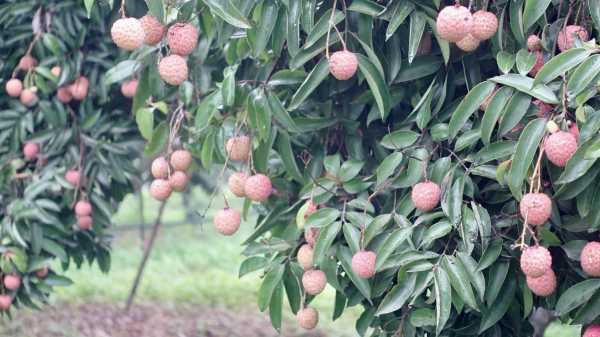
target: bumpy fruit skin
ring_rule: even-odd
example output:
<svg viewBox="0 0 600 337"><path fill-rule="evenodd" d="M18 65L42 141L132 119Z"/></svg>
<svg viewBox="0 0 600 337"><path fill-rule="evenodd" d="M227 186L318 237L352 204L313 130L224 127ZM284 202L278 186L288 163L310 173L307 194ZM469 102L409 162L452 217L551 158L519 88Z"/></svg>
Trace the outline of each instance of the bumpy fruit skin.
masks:
<svg viewBox="0 0 600 337"><path fill-rule="evenodd" d="M138 82L138 81L134 79L135 80L130 80L123 83L122 82L121 88L121 92L124 97L133 98L135 95L137 90Z"/></svg>
<svg viewBox="0 0 600 337"><path fill-rule="evenodd" d="M147 14L139 20L145 34L144 43L148 45L155 45L160 42L163 38L165 31L165 26L160 23L154 16Z"/></svg>
<svg viewBox="0 0 600 337"><path fill-rule="evenodd" d="M163 179L167 177L168 176L169 168L169 164L165 158L163 157L158 157L153 160L153 161L151 165L151 173L154 178L159 179Z"/></svg>
<svg viewBox="0 0 600 337"><path fill-rule="evenodd" d="M581 252L580 259L582 268L585 273L590 276L595 277L600 277L600 242L588 242L584 247Z"/></svg>
<svg viewBox="0 0 600 337"><path fill-rule="evenodd" d="M248 179L248 174L244 172L234 172L228 179L228 185L229 189L235 196L240 197L245 197L245 193L244 188L247 177Z"/></svg>
<svg viewBox="0 0 600 337"><path fill-rule="evenodd" d="M560 51L565 51L569 49L573 48L576 36L582 41L584 42L589 40L589 34L585 28L577 25L568 25L562 30L558 33L557 42Z"/></svg>
<svg viewBox="0 0 600 337"><path fill-rule="evenodd" d="M5 276L3 281L4 283L5 288L11 291L14 291L18 289L21 285L21 279L18 275L14 275L10 274Z"/></svg>
<svg viewBox="0 0 600 337"><path fill-rule="evenodd" d="M77 186L80 184L81 180L81 176L79 171L77 170L68 170L65 174L65 180L70 184L73 186Z"/></svg>
<svg viewBox="0 0 600 337"><path fill-rule="evenodd" d="M429 32L424 32L421 38L421 40L417 49L416 55L419 56L427 55L431 54L432 46L432 40L431 33Z"/></svg>
<svg viewBox="0 0 600 337"><path fill-rule="evenodd" d="M457 47L462 50L466 52L471 52L477 49L480 43L481 42L472 35L473 34L469 34L456 43Z"/></svg>
<svg viewBox="0 0 600 337"><path fill-rule="evenodd" d="M526 281L529 288L532 292L538 296L542 297L546 297L551 295L556 290L557 284L556 276L553 270L551 268L543 275L537 278L530 277L526 277Z"/></svg>
<svg viewBox="0 0 600 337"><path fill-rule="evenodd" d="M241 220L241 214L237 210L229 208L224 209L220 210L214 215L213 221L216 230L223 235L230 236L237 232L240 226Z"/></svg>
<svg viewBox="0 0 600 337"><path fill-rule="evenodd" d="M572 133L564 131L559 131L549 136L545 142L545 152L548 159L554 164L559 167L565 167L573 155L577 150L577 139Z"/></svg>
<svg viewBox="0 0 600 337"><path fill-rule="evenodd" d="M435 208L439 203L441 194L441 190L439 186L435 183L430 181L418 183L412 187L411 198L416 208L421 211L426 212L431 210Z"/></svg>
<svg viewBox="0 0 600 337"><path fill-rule="evenodd" d="M343 51L338 51L331 54L329 60L329 68L330 72L336 79L341 80L347 80L353 77L357 70L358 66L358 61L357 56L353 53L344 49Z"/></svg>
<svg viewBox="0 0 600 337"><path fill-rule="evenodd" d="M472 29L470 33L476 39L481 41L486 40L492 37L496 32L498 28L498 19L494 13L482 10L479 10L472 15L473 19Z"/></svg>
<svg viewBox="0 0 600 337"><path fill-rule="evenodd" d="M91 216L80 216L78 217L77 218L77 222L80 229L81 230L91 230L93 225L93 220Z"/></svg>
<svg viewBox="0 0 600 337"><path fill-rule="evenodd" d="M7 311L10 307L12 303L12 297L8 295L0 295L0 311Z"/></svg>
<svg viewBox="0 0 600 337"><path fill-rule="evenodd" d="M300 248L297 253L297 258L298 262L300 265L304 270L308 270L312 268L313 266L313 254L314 252L312 247L308 244L303 244Z"/></svg>
<svg viewBox="0 0 600 337"><path fill-rule="evenodd" d="M530 71L529 70L529 75L533 76L532 77L537 75L537 74L543 66L544 64L544 57L542 52L540 51L535 51L536 61L534 65Z"/></svg>
<svg viewBox="0 0 600 337"><path fill-rule="evenodd" d="M174 171L169 178L169 183L171 187L174 191L179 192L183 191L186 187L188 182L188 176L185 172L181 171Z"/></svg>
<svg viewBox="0 0 600 337"><path fill-rule="evenodd" d="M300 327L307 330L311 330L315 328L318 323L318 314L317 310L311 307L307 307L298 311L296 318L298 323Z"/></svg>
<svg viewBox="0 0 600 337"><path fill-rule="evenodd" d="M140 21L134 18L121 18L114 22L111 28L111 36L113 41L119 48L130 51L137 49L143 44L145 37L144 30Z"/></svg>
<svg viewBox="0 0 600 337"><path fill-rule="evenodd" d="M527 219L528 224L537 226L542 225L546 223L550 217L552 209L552 205L551 200L546 194L542 193L528 193L523 196L519 206L521 215L523 219Z"/></svg>
<svg viewBox="0 0 600 337"><path fill-rule="evenodd" d="M371 251L362 251L356 252L352 258L352 269L355 274L361 278L367 279L372 277L376 272L375 268L376 260L376 254Z"/></svg>
<svg viewBox="0 0 600 337"><path fill-rule="evenodd" d="M68 103L72 100L72 96L70 91L68 87L61 87L57 89L57 93L56 95L58 100L63 103L67 104Z"/></svg>
<svg viewBox="0 0 600 337"><path fill-rule="evenodd" d="M176 150L171 154L170 159L170 163L174 170L179 171L187 171L190 166L192 162L192 156L190 152L186 150Z"/></svg>
<svg viewBox="0 0 600 337"><path fill-rule="evenodd" d="M553 106L538 99L534 99L536 100L533 100L532 104L536 105L538 108L537 116L541 118L547 118L550 116L550 112L555 108Z"/></svg>
<svg viewBox="0 0 600 337"><path fill-rule="evenodd" d="M51 68L51 74L55 76L55 77L59 77L61 73L61 67L57 66L55 66Z"/></svg>
<svg viewBox="0 0 600 337"><path fill-rule="evenodd" d="M84 200L79 200L75 205L75 214L78 216L87 216L91 215L92 211L92 206L89 202Z"/></svg>
<svg viewBox="0 0 600 337"><path fill-rule="evenodd" d="M167 42L169 46L171 53L178 54L176 55L186 56L193 52L197 45L199 33L196 27L189 23L176 23L169 28L167 34Z"/></svg>
<svg viewBox="0 0 600 337"><path fill-rule="evenodd" d="M169 198L172 192L172 187L166 179L155 179L150 186L150 195L155 199L159 201L164 201Z"/></svg>
<svg viewBox="0 0 600 337"><path fill-rule="evenodd" d="M326 276L324 272L320 270L311 269L304 272L302 279L302 283L303 287L308 294L313 295L317 295L321 293L325 288L327 281Z"/></svg>
<svg viewBox="0 0 600 337"><path fill-rule="evenodd" d="M38 155L39 151L39 145L35 143L26 143L23 148L23 153L26 160L29 161L36 159Z"/></svg>
<svg viewBox="0 0 600 337"><path fill-rule="evenodd" d="M38 99L37 95L34 90L28 88L23 90L22 91L20 95L20 100L22 104L28 107L34 106L36 102L37 103Z"/></svg>
<svg viewBox="0 0 600 337"><path fill-rule="evenodd" d="M473 18L468 8L458 5L448 6L442 9L438 14L436 25L437 30L440 37L450 42L458 42L467 36L471 31L473 24Z"/></svg>
<svg viewBox="0 0 600 337"><path fill-rule="evenodd" d="M584 337L600 337L600 324L595 324L587 327L583 336Z"/></svg>
<svg viewBox="0 0 600 337"><path fill-rule="evenodd" d="M267 200L272 192L272 184L270 178L265 175L261 174L257 174L247 178L245 184L244 188L245 194L250 200L258 202L263 202Z"/></svg>
<svg viewBox="0 0 600 337"><path fill-rule="evenodd" d="M226 150L230 160L237 161L246 161L249 159L251 148L251 139L247 136L244 135L242 136L233 137L227 140L226 145Z"/></svg>
<svg viewBox="0 0 600 337"><path fill-rule="evenodd" d="M321 231L317 228L306 228L304 232L304 237L308 245L309 244L312 248L315 245L320 232Z"/></svg>
<svg viewBox="0 0 600 337"><path fill-rule="evenodd" d="M28 71L34 68L37 64L37 60L31 56L29 55L24 55L20 60L17 67L22 70L27 71Z"/></svg>
<svg viewBox="0 0 600 337"><path fill-rule="evenodd" d="M82 100L87 96L89 87L89 81L85 76L81 76L75 80L70 86L69 84L69 90L73 98L73 99L81 101Z"/></svg>
<svg viewBox="0 0 600 337"><path fill-rule="evenodd" d="M522 253L520 260L520 264L521 268L525 275L534 278L539 277L545 274L552 266L552 257L548 249L541 246L527 247Z"/></svg>
<svg viewBox="0 0 600 337"><path fill-rule="evenodd" d="M527 46L528 50L533 51L538 51L542 50L542 43L540 38L536 35L532 34L533 35L529 35L527 39Z"/></svg>
<svg viewBox="0 0 600 337"><path fill-rule="evenodd" d="M21 80L14 78L7 81L5 87L7 94L12 97L19 97L23 89L23 86Z"/></svg>
<svg viewBox="0 0 600 337"><path fill-rule="evenodd" d="M185 81L188 77L188 68L186 60L182 57L178 55L172 54L162 59L159 64L159 73L162 79L167 83L173 85L179 85Z"/></svg>

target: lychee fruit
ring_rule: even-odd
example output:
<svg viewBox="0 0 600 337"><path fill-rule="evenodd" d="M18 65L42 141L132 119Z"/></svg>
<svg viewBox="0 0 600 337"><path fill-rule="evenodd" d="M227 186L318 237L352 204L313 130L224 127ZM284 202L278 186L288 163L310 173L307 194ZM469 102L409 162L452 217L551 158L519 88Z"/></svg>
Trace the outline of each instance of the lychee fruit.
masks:
<svg viewBox="0 0 600 337"><path fill-rule="evenodd" d="M376 272L375 268L376 264L376 253L371 251L361 250L354 254L352 258L352 269L355 274L361 278L366 279L371 278Z"/></svg>
<svg viewBox="0 0 600 337"><path fill-rule="evenodd" d="M438 14L436 22L436 26L438 33L441 38L454 43L461 41L464 38L471 32L473 24L473 17L468 8L457 4L455 5L447 6L441 10Z"/></svg>
<svg viewBox="0 0 600 337"><path fill-rule="evenodd" d="M560 51L565 51L569 49L573 48L575 41L576 36L583 42L589 41L589 35L587 31L584 27L576 25L568 25L558 33L557 42Z"/></svg>
<svg viewBox="0 0 600 337"><path fill-rule="evenodd" d="M550 217L552 209L552 203L550 198L546 194L542 193L528 193L523 196L519 206L520 212L523 219L527 219L528 224L537 226L542 225L546 223Z"/></svg>
<svg viewBox="0 0 600 337"><path fill-rule="evenodd" d="M300 265L304 270L308 270L312 268L313 266L313 254L314 252L312 247L308 244L303 244L300 248L297 253L297 258L298 262Z"/></svg>
<svg viewBox="0 0 600 337"><path fill-rule="evenodd" d="M196 48L198 40L198 29L190 23L177 23L169 27L167 34L167 42L169 46L171 53L183 56L189 55Z"/></svg>
<svg viewBox="0 0 600 337"><path fill-rule="evenodd" d="M34 68L37 64L37 60L33 57L30 55L25 55L20 59L18 64L18 68L25 71L28 71Z"/></svg>
<svg viewBox="0 0 600 337"><path fill-rule="evenodd" d="M173 85L179 85L185 81L188 77L188 68L186 60L182 57L175 54L171 54L160 61L158 69L161 77L166 83Z"/></svg>
<svg viewBox="0 0 600 337"><path fill-rule="evenodd" d="M145 34L144 43L148 45L155 45L160 42L163 38L165 31L165 26L160 23L155 17L149 14L147 14L139 20Z"/></svg>
<svg viewBox="0 0 600 337"><path fill-rule="evenodd" d="M137 49L143 44L145 37L144 30L140 21L134 18L121 18L114 22L111 28L111 36L113 41L119 48L130 51Z"/></svg>
<svg viewBox="0 0 600 337"><path fill-rule="evenodd" d="M532 101L532 104L536 105L538 109L538 111L536 115L541 118L547 118L549 117L551 112L554 108L555 107L538 99L536 99Z"/></svg>
<svg viewBox="0 0 600 337"><path fill-rule="evenodd" d="M87 96L89 87L89 81L85 76L81 76L78 78L71 84L68 87L73 99L81 101L82 100Z"/></svg>
<svg viewBox="0 0 600 337"><path fill-rule="evenodd" d="M128 98L132 98L135 96L137 89L138 84L138 80L133 79L122 83L121 88L121 92L123 96Z"/></svg>
<svg viewBox="0 0 600 337"><path fill-rule="evenodd" d="M341 80L347 80L353 77L356 72L358 68L358 61L357 57L354 53L347 50L343 50L332 53L329 58L329 68L330 72L336 79Z"/></svg>
<svg viewBox="0 0 600 337"><path fill-rule="evenodd" d="M23 89L23 86L21 80L14 78L12 78L6 82L5 88L8 95L12 97L18 97L20 96Z"/></svg>
<svg viewBox="0 0 600 337"><path fill-rule="evenodd" d="M545 152L548 159L554 164L559 167L565 167L571 158L577 150L577 139L572 133L565 131L559 131L550 135L545 142Z"/></svg>
<svg viewBox="0 0 600 337"><path fill-rule="evenodd" d="M176 150L171 154L170 159L170 163L174 170L179 171L187 171L190 166L192 162L192 156L190 152L186 150Z"/></svg>
<svg viewBox="0 0 600 337"><path fill-rule="evenodd" d="M542 297L546 297L551 295L556 290L557 284L556 276L553 270L549 269L546 273L539 277L535 278L527 276L526 281L527 285L532 292L538 296Z"/></svg>
<svg viewBox="0 0 600 337"><path fill-rule="evenodd" d="M416 208L422 212L426 212L431 210L435 208L439 203L441 194L441 190L439 186L435 183L431 181L425 181L417 184L413 186L411 194L411 198Z"/></svg>
<svg viewBox="0 0 600 337"><path fill-rule="evenodd" d="M155 199L159 201L164 201L169 198L172 192L172 188L167 179L154 179L150 186L150 195Z"/></svg>
<svg viewBox="0 0 600 337"><path fill-rule="evenodd" d="M527 47L529 51L539 51L543 48L541 39L536 35L532 34L533 35L529 35L527 39Z"/></svg>
<svg viewBox="0 0 600 337"><path fill-rule="evenodd" d="M11 291L15 291L16 290L20 287L21 283L21 278L17 275L11 274L7 274L4 278L3 282L6 289Z"/></svg>
<svg viewBox="0 0 600 337"><path fill-rule="evenodd" d="M317 310L311 307L307 307L299 310L296 316L297 321L300 327L307 330L311 330L315 328L318 323L319 317L318 319L318 314Z"/></svg>
<svg viewBox="0 0 600 337"><path fill-rule="evenodd" d="M229 178L228 179L228 185L229 189L235 196L240 197L245 197L245 192L244 188L247 177L248 179L248 174L244 172L236 172L232 174L231 174Z"/></svg>
<svg viewBox="0 0 600 337"><path fill-rule="evenodd" d="M474 37L473 36L472 34L468 34L468 35L456 43L457 47L462 50L466 52L471 52L477 49L480 43L480 41Z"/></svg>
<svg viewBox="0 0 600 337"><path fill-rule="evenodd" d="M183 191L186 187L188 182L188 176L185 172L181 171L175 171L170 175L169 179L169 183L171 187L174 191L179 192Z"/></svg>
<svg viewBox="0 0 600 337"><path fill-rule="evenodd" d="M39 145L35 143L26 143L23 148L23 153L26 160L29 161L36 159L38 155L39 151Z"/></svg>
<svg viewBox="0 0 600 337"><path fill-rule="evenodd" d="M304 237L307 243L312 247L315 245L320 232L321 231L317 228L312 227L310 228L305 229L304 233Z"/></svg>
<svg viewBox="0 0 600 337"><path fill-rule="evenodd" d="M29 88L25 88L27 89L22 90L20 96L20 100L22 104L28 107L30 107L36 104L38 100L38 97L34 89Z"/></svg>
<svg viewBox="0 0 600 337"><path fill-rule="evenodd" d="M36 273L35 273L38 278L42 279L47 277L49 273L49 268L46 266L44 266L36 271Z"/></svg>
<svg viewBox="0 0 600 337"><path fill-rule="evenodd" d="M492 37L496 32L498 28L498 20L495 14L491 12L483 10L479 10L472 15L473 20L472 27L470 32L472 36L476 39L481 41L486 40Z"/></svg>
<svg viewBox="0 0 600 337"><path fill-rule="evenodd" d="M7 311L10 307L12 303L12 297L8 295L0 295L0 311Z"/></svg>
<svg viewBox="0 0 600 337"><path fill-rule="evenodd" d="M151 165L151 173L154 178L159 179L163 179L167 177L169 172L169 164L165 158L163 157L156 157L158 158L154 159Z"/></svg>
<svg viewBox="0 0 600 337"><path fill-rule="evenodd" d="M79 186L79 185L81 181L81 176L79 170L68 170L65 174L65 180L70 184L73 186Z"/></svg>
<svg viewBox="0 0 600 337"><path fill-rule="evenodd" d="M238 230L240 226L241 220L241 216L240 212L234 209L229 208L225 208L218 211L213 218L213 222L217 231L222 234L228 236L235 234Z"/></svg>
<svg viewBox="0 0 600 337"><path fill-rule="evenodd" d="M69 87L61 87L57 89L57 93L56 95L58 100L63 103L67 104L68 103L72 100L72 97Z"/></svg>
<svg viewBox="0 0 600 337"><path fill-rule="evenodd" d="M588 275L594 277L600 277L600 242L588 242L584 247L581 252L580 258L581 266L584 272Z"/></svg>
<svg viewBox="0 0 600 337"><path fill-rule="evenodd" d="M525 275L533 278L542 276L547 270L551 269L552 265L552 257L548 249L542 246L535 246L533 247L527 247L522 253L520 260L520 264L521 268Z"/></svg>
<svg viewBox="0 0 600 337"><path fill-rule="evenodd" d="M258 202L263 202L267 200L272 192L272 185L271 181L269 177L263 174L257 174L247 178L244 186L244 190L245 194L250 200Z"/></svg>
<svg viewBox="0 0 600 337"><path fill-rule="evenodd" d="M85 231L86 230L91 230L93 225L93 220L91 216L78 216L77 218L77 222L80 229Z"/></svg>
<svg viewBox="0 0 600 337"><path fill-rule="evenodd" d="M600 337L600 324L595 324L588 326L585 331L583 337Z"/></svg>
<svg viewBox="0 0 600 337"><path fill-rule="evenodd" d="M246 161L249 159L251 148L251 139L247 136L244 135L240 136L233 137L227 140L226 146L226 150L230 160L237 161Z"/></svg>
<svg viewBox="0 0 600 337"><path fill-rule="evenodd" d="M50 71L53 76L58 77L60 76L61 72L61 67L57 66L53 66L55 67L52 67Z"/></svg>
<svg viewBox="0 0 600 337"><path fill-rule="evenodd" d="M418 56L428 55L431 54L432 46L432 40L431 33L429 32L424 32L421 38L421 40L417 49L416 54Z"/></svg>
<svg viewBox="0 0 600 337"><path fill-rule="evenodd" d="M327 279L325 273L320 270L311 269L304 272L302 279L302 283L303 287L307 294L314 295L318 295L324 290L327 283Z"/></svg>
<svg viewBox="0 0 600 337"><path fill-rule="evenodd" d="M75 205L75 214L80 217L85 216L90 216L92 212L92 206L90 202L83 200L79 200Z"/></svg>

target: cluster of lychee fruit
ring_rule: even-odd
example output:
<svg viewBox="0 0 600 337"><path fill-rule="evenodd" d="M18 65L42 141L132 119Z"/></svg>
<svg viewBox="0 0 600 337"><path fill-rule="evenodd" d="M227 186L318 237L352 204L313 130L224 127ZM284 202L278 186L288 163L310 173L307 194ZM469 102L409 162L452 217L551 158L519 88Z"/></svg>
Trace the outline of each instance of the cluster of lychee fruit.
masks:
<svg viewBox="0 0 600 337"><path fill-rule="evenodd" d="M442 9L438 14L436 22L436 28L439 36L443 39L456 44L462 51L471 52L478 48L480 42L491 38L496 32L498 28L498 20L495 14L485 10L481 10L471 13L469 9L461 5L458 2L454 5L448 6Z"/></svg>
<svg viewBox="0 0 600 337"><path fill-rule="evenodd" d="M188 67L186 57L193 52L197 45L199 34L198 29L190 23L178 22L173 24L167 29L158 19L151 15L147 14L139 20L135 18L127 17L120 18L114 22L111 28L111 35L113 40L118 47L125 50L132 51L139 48L144 44L149 45L155 45L161 42L166 34L170 55L162 58L158 65L158 70L161 77L166 83L173 85L179 85L188 79ZM132 81L127 88L121 87L124 96L128 97L131 92L135 93Z"/></svg>
<svg viewBox="0 0 600 337"><path fill-rule="evenodd" d="M21 277L17 274L6 274L2 279L2 286L8 291L12 292L16 291L20 288L21 284ZM7 294L0 294L0 311L6 311L11 307L13 299L11 295Z"/></svg>
<svg viewBox="0 0 600 337"><path fill-rule="evenodd" d="M56 96L59 101L66 104L73 100L80 101L84 100L87 96L89 89L89 80L84 76L80 76L71 83L64 86L58 88L57 91ZM60 67L55 67L51 70L60 75Z"/></svg>
<svg viewBox="0 0 600 337"><path fill-rule="evenodd" d="M14 77L7 81L5 87L7 94L11 97L18 97L23 105L30 107L36 104L38 100L37 92L37 88L33 86L25 88L22 81L18 77ZM33 57L28 54L22 57L19 61L17 67L17 71L29 72L35 68L37 64L37 60ZM15 71L15 76L17 73Z"/></svg>
<svg viewBox="0 0 600 337"><path fill-rule="evenodd" d="M187 172L192 162L192 156L190 152L183 149L172 151L167 161L167 158L162 156L154 159L151 165L151 173L154 178L150 186L150 195L155 199L159 201L164 201L169 198L173 191L180 192L184 190L187 186L189 179Z"/></svg>
<svg viewBox="0 0 600 337"><path fill-rule="evenodd" d="M589 41L589 33L584 27L577 25L568 25L558 32L557 43L558 47L561 52L568 50L574 47L576 38L584 42ZM541 40L537 35L533 34L527 37L527 47L529 51L535 53L536 59L535 64L529 72L529 75L536 76L539 71L543 66L545 62L543 50L543 45Z"/></svg>

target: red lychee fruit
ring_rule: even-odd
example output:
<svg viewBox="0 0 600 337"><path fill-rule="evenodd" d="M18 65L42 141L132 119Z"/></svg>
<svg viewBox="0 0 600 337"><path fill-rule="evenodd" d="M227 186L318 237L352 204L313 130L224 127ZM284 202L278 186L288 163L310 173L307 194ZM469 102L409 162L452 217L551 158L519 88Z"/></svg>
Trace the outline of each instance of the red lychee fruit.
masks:
<svg viewBox="0 0 600 337"><path fill-rule="evenodd" d="M21 278L17 275L11 274L7 274L4 278L3 282L6 289L11 291L15 291L16 290L20 287L21 283Z"/></svg>
<svg viewBox="0 0 600 337"><path fill-rule="evenodd" d="M61 67L57 66L53 66L55 67L52 67L50 71L53 76L58 77L60 76L61 72Z"/></svg>
<svg viewBox="0 0 600 337"><path fill-rule="evenodd" d="M456 43L463 39L471 32L473 24L473 17L468 8L457 4L452 6L447 6L441 10L438 14L436 22L436 26L439 36L447 41Z"/></svg>
<svg viewBox="0 0 600 337"><path fill-rule="evenodd" d="M158 158L154 159L151 165L151 173L154 178L159 179L163 179L167 177L169 172L169 164L165 158L163 157L156 157Z"/></svg>
<svg viewBox="0 0 600 337"><path fill-rule="evenodd" d="M422 212L426 212L431 210L435 208L439 203L441 194L441 190L439 186L435 183L431 181L425 181L417 184L413 186L411 194L411 198L416 208Z"/></svg>
<svg viewBox="0 0 600 337"><path fill-rule="evenodd" d="M57 99L61 102L66 104L70 102L72 99L72 97L69 87L61 87L57 89Z"/></svg>
<svg viewBox="0 0 600 337"><path fill-rule="evenodd" d="M130 51L137 49L143 44L145 37L144 30L140 21L134 18L121 18L114 22L111 28L111 35L114 42L119 48Z"/></svg>
<svg viewBox="0 0 600 337"><path fill-rule="evenodd" d="M431 33L429 32L424 32L421 38L421 40L417 49L416 55L419 56L427 55L431 54L432 46L432 40Z"/></svg>
<svg viewBox="0 0 600 337"><path fill-rule="evenodd" d="M300 265L304 270L308 270L312 268L313 266L313 249L309 244L305 244L300 247L300 248L297 253L297 258L298 262Z"/></svg>
<svg viewBox="0 0 600 337"><path fill-rule="evenodd" d="M213 222L217 231L222 234L228 236L235 234L238 230L240 226L241 220L241 216L240 212L234 209L229 208L225 208L218 211L213 218Z"/></svg>
<svg viewBox="0 0 600 337"><path fill-rule="evenodd" d="M85 76L81 76L78 78L71 84L68 87L73 99L81 101L82 100L87 96L89 87L89 81Z"/></svg>
<svg viewBox="0 0 600 337"><path fill-rule="evenodd" d="M480 41L486 40L492 37L496 32L498 28L498 20L495 14L491 12L483 10L479 10L472 15L473 20L472 27L470 32L472 36L476 39Z"/></svg>
<svg viewBox="0 0 600 337"><path fill-rule="evenodd" d="M542 52L540 51L536 51L535 53L536 59L535 63L531 70L527 73L533 77L535 77L540 70L544 65L544 57Z"/></svg>
<svg viewBox="0 0 600 337"><path fill-rule="evenodd" d="M307 294L314 295L318 295L324 290L327 283L327 279L325 273L320 270L311 269L304 272L302 279L302 283L303 287Z"/></svg>
<svg viewBox="0 0 600 337"><path fill-rule="evenodd" d="M21 80L14 78L12 78L6 82L5 88L8 95L12 97L18 97L20 96L23 89L23 86Z"/></svg>
<svg viewBox="0 0 600 337"><path fill-rule="evenodd" d="M538 99L532 100L532 104L536 105L538 108L537 116L541 118L547 118L549 117L551 112L554 108L554 106L544 102Z"/></svg>
<svg viewBox="0 0 600 337"><path fill-rule="evenodd" d="M347 50L341 50L343 51L338 51L331 54L329 60L329 68L330 72L336 79L341 80L347 80L353 77L356 72L358 68L358 61L357 56L353 53Z"/></svg>
<svg viewBox="0 0 600 337"><path fill-rule="evenodd" d="M570 126L569 127L569 131L578 141L580 134L578 126L576 122L572 122Z"/></svg>
<svg viewBox="0 0 600 337"><path fill-rule="evenodd" d="M183 56L189 55L196 48L198 40L198 29L190 23L176 23L169 28L167 34L167 42L169 46L171 53Z"/></svg>
<svg viewBox="0 0 600 337"><path fill-rule="evenodd" d="M230 160L237 161L246 161L249 159L251 148L251 139L247 136L244 135L240 136L233 137L227 140L226 146L226 150Z"/></svg>
<svg viewBox="0 0 600 337"><path fill-rule="evenodd" d="M550 135L545 142L545 152L548 159L554 164L559 167L565 167L571 158L577 150L577 139L572 133L564 131L559 131Z"/></svg>
<svg viewBox="0 0 600 337"><path fill-rule="evenodd" d="M167 179L154 179L150 186L150 195L155 199L159 201L164 201L169 198L172 192L172 188Z"/></svg>
<svg viewBox="0 0 600 337"><path fill-rule="evenodd" d="M37 64L37 60L33 57L29 55L24 55L20 60L18 64L18 68L25 71L28 71L34 68Z"/></svg>
<svg viewBox="0 0 600 337"><path fill-rule="evenodd" d="M155 17L149 14L147 14L139 20L145 34L144 43L148 45L155 45L160 42L163 38L165 31L165 26L160 23Z"/></svg>
<svg viewBox="0 0 600 337"><path fill-rule="evenodd" d="M466 52L471 52L477 49L480 43L481 42L470 34L468 34L468 35L456 43L457 47L462 50Z"/></svg>
<svg viewBox="0 0 600 337"><path fill-rule="evenodd" d="M584 27L576 25L568 25L562 30L558 33L557 42L560 51L565 51L569 49L573 48L575 41L576 36L583 42L589 41L589 35L587 31Z"/></svg>
<svg viewBox="0 0 600 337"><path fill-rule="evenodd" d="M137 89L138 84L138 80L133 79L122 83L121 88L121 92L123 96L128 98L132 98L135 96Z"/></svg>
<svg viewBox="0 0 600 337"><path fill-rule="evenodd" d="M371 251L361 250L354 254L352 258L352 269L355 274L361 278L367 279L372 277L376 272L375 268L376 264L376 253Z"/></svg>
<svg viewBox="0 0 600 337"><path fill-rule="evenodd" d="M186 187L188 182L188 176L185 172L181 171L175 171L170 175L169 179L169 183L171 187L174 191L179 192L183 191Z"/></svg>
<svg viewBox="0 0 600 337"><path fill-rule="evenodd" d="M8 295L0 295L0 311L7 311L10 307L12 303L12 297Z"/></svg>
<svg viewBox="0 0 600 337"><path fill-rule="evenodd" d="M85 216L90 216L92 212L92 206L90 202L83 200L79 200L75 205L75 214L80 217Z"/></svg>
<svg viewBox="0 0 600 337"><path fill-rule="evenodd" d="M40 269L37 270L36 273L35 273L38 278L43 279L47 277L49 273L49 268L46 266L45 266Z"/></svg>
<svg viewBox="0 0 600 337"><path fill-rule="evenodd" d="M583 337L600 337L600 324L595 324L588 326L585 331Z"/></svg>
<svg viewBox="0 0 600 337"><path fill-rule="evenodd" d="M321 231L317 228L306 228L304 232L304 237L307 243L312 247L315 245L320 232Z"/></svg>
<svg viewBox="0 0 600 337"><path fill-rule="evenodd" d="M159 73L162 79L167 83L173 85L179 85L185 81L188 77L188 68L186 60L182 57L178 55L172 54L162 59L159 64Z"/></svg>
<svg viewBox="0 0 600 337"><path fill-rule="evenodd" d="M81 181L81 176L79 170L68 170L65 174L65 180L70 184L73 186L79 186L79 185Z"/></svg>
<svg viewBox="0 0 600 337"><path fill-rule="evenodd" d="M299 310L296 316L297 321L300 327L307 330L311 330L315 328L318 323L318 314L317 310L311 307L307 307Z"/></svg>
<svg viewBox="0 0 600 337"><path fill-rule="evenodd" d="M244 188L247 177L248 179L248 174L244 172L234 172L228 179L228 185L229 189L235 196L240 197L245 197L245 193Z"/></svg>
<svg viewBox="0 0 600 337"><path fill-rule="evenodd" d="M170 163L174 170L179 171L187 171L190 166L192 162L192 156L190 152L186 150L176 150L171 154L170 159Z"/></svg>
<svg viewBox="0 0 600 337"><path fill-rule="evenodd" d="M556 276L553 270L549 269L545 274L537 278L526 276L526 282L529 288L532 292L538 296L542 297L546 297L551 295L556 290L557 284Z"/></svg>
<svg viewBox="0 0 600 337"><path fill-rule="evenodd" d="M35 90L31 88L27 88L23 90L22 91L20 95L20 100L22 104L28 107L30 107L36 104L38 100L38 97Z"/></svg>
<svg viewBox="0 0 600 337"><path fill-rule="evenodd" d="M29 161L36 159L38 155L39 151L39 145L35 143L26 143L23 148L23 153L26 160Z"/></svg>
<svg viewBox="0 0 600 337"><path fill-rule="evenodd" d="M244 190L245 194L250 200L258 202L263 202L267 200L272 192L272 185L271 181L269 177L263 174L257 174L247 178L244 186Z"/></svg>
<svg viewBox="0 0 600 337"><path fill-rule="evenodd" d="M529 51L539 51L543 48L541 39L536 35L532 34L533 35L529 35L527 39L527 47Z"/></svg>
<svg viewBox="0 0 600 337"><path fill-rule="evenodd" d="M588 275L594 277L600 277L600 242L588 242L584 247L581 252L580 258L581 266L584 272Z"/></svg>
<svg viewBox="0 0 600 337"><path fill-rule="evenodd" d="M80 229L81 230L91 230L93 225L93 220L91 216L78 216L77 218L77 222Z"/></svg>
<svg viewBox="0 0 600 337"><path fill-rule="evenodd" d="M542 246L536 246L532 247L527 247L522 253L520 260L520 264L521 268L525 275L533 278L542 276L544 274L552 267L552 257L548 249Z"/></svg>
<svg viewBox="0 0 600 337"><path fill-rule="evenodd" d="M552 209L552 203L550 198L546 194L542 193L526 193L520 202L519 209L520 207L520 213L523 219L527 219L528 224L537 226L542 225L546 223L550 217Z"/></svg>

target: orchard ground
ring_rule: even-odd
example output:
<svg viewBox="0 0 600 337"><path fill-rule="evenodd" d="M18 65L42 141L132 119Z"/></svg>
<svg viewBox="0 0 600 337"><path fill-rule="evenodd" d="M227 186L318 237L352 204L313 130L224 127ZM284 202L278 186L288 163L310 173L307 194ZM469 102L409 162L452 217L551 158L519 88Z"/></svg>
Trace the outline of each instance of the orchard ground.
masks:
<svg viewBox="0 0 600 337"><path fill-rule="evenodd" d="M168 202L163 223L178 225L162 227L137 296L135 306L127 316L122 311L142 255L139 229L128 229L140 223L139 197L128 196L115 218L115 237L110 274L102 274L96 266L83 266L81 270L68 270L67 275L75 282L70 287L58 287L51 305L42 312L19 311L13 320L0 324L0 336L24 337L173 337L278 336L268 321L268 314L260 314L256 307L256 296L261 283L257 273L237 278L238 268L243 259L241 243L251 231L251 221L243 222L241 230L234 237L223 237L214 231L209 214L202 227L188 222L198 222L200 217L187 221L181 196L175 195ZM282 336L355 336L354 323L360 313L358 309L346 311L340 319L332 323L334 292L329 286L314 302L321 314L318 328L312 332L305 332L298 329L289 309L284 322ZM191 192L188 209L192 212L205 210L208 197L200 188ZM158 208L158 203L144 196L144 213L147 237ZM216 201L211 210L218 210L221 205Z"/></svg>

